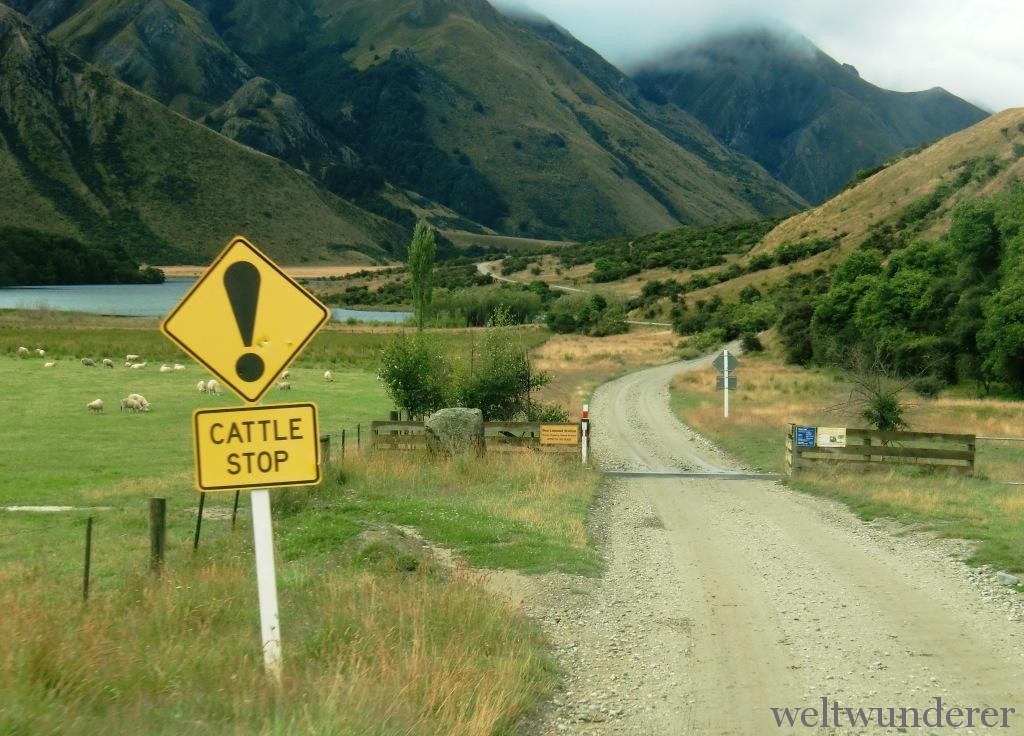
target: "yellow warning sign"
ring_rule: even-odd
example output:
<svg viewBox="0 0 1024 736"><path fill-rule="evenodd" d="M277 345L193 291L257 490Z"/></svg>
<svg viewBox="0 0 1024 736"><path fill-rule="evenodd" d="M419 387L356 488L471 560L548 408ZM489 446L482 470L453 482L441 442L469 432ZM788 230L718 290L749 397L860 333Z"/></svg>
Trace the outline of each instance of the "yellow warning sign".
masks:
<svg viewBox="0 0 1024 736"><path fill-rule="evenodd" d="M540 445L574 445L579 444L580 440L579 434L580 428L577 424L542 424L540 428Z"/></svg>
<svg viewBox="0 0 1024 736"><path fill-rule="evenodd" d="M267 392L283 369L292 361L330 317L330 311L243 237L235 237L161 324L161 331L248 402L256 402Z"/></svg>
<svg viewBox="0 0 1024 736"><path fill-rule="evenodd" d="M195 410L193 416L194 442L197 487L202 491L230 490L318 484L321 479L317 407L311 403Z"/></svg>

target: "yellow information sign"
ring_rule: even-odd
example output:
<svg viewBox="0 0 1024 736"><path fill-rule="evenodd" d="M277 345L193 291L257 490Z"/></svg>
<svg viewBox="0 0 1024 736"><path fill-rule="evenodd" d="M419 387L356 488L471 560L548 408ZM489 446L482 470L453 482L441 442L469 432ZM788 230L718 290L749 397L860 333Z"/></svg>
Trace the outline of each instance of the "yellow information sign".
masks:
<svg viewBox="0 0 1024 736"><path fill-rule="evenodd" d="M197 486L202 491L230 490L319 484L321 477L317 406L311 402L250 407L199 409L193 413L194 442Z"/></svg>
<svg viewBox="0 0 1024 736"><path fill-rule="evenodd" d="M575 445L580 443L580 427L575 424L542 424L540 428L540 445Z"/></svg>
<svg viewBox="0 0 1024 736"><path fill-rule="evenodd" d="M267 392L283 369L296 357L330 316L330 311L244 238L236 236L160 325L164 333L246 401L256 402Z"/></svg>

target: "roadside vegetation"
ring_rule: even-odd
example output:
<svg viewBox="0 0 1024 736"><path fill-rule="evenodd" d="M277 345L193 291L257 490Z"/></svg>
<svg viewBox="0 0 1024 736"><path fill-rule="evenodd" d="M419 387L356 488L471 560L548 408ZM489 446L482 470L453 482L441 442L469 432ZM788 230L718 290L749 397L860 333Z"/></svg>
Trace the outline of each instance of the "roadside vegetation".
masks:
<svg viewBox="0 0 1024 736"><path fill-rule="evenodd" d="M209 494L199 550L191 551L198 498L192 482L190 415L195 407L238 403L231 396L211 397L194 389L202 370L189 361L185 371L160 375L152 364L144 371L85 367L76 358L128 347L145 352L156 329L124 328L114 319L63 316L4 316L0 368L5 453L0 461L5 505L63 504L81 510L49 514L5 511L0 550L0 633L8 644L0 658L0 733L175 733L502 734L552 689L557 676L536 626L489 588L473 568L595 574L601 563L588 536L585 519L597 488L597 476L579 471L578 460L531 454L444 461L412 454L368 455L355 448L353 424L384 417L391 405L374 373L380 348L396 331L323 333L290 377L293 389L272 399L317 401L323 431L333 433L335 455L320 488L273 492L284 659L284 684L277 690L263 676L247 503L241 505L237 529L230 529L231 494ZM168 498L168 552L161 577L148 571L148 498ZM39 335L67 350L51 369L39 358L15 358L7 348ZM95 517L90 600L81 602L83 534L86 515ZM153 407L149 414L120 414L115 399L131 390L144 394ZM480 337L466 331L426 333L454 349L473 344ZM108 399L104 414L89 414L84 405L99 394ZM335 373L333 384L321 380L324 366L352 365ZM336 431L348 427L348 445L342 459ZM548 333L528 329L529 341Z"/></svg>
<svg viewBox="0 0 1024 736"><path fill-rule="evenodd" d="M840 500L866 519L889 517L950 537L979 541L971 562L1024 572L1024 491L1020 485L1009 485L1005 481L1024 482L1024 442L978 441L975 478L909 467L822 466L803 470L787 483L803 491ZM730 398L730 419L723 419L722 392L715 390L715 370L680 374L672 386L672 405L683 420L755 469L782 473L786 423L826 426L866 427L866 421L849 401L853 386L850 375L834 368L797 366L784 362L785 347L778 338L772 338L765 352L741 355L737 389ZM931 399L908 390L900 396L909 430L975 434L996 437L1024 437L1024 403L978 397L970 386L959 386Z"/></svg>

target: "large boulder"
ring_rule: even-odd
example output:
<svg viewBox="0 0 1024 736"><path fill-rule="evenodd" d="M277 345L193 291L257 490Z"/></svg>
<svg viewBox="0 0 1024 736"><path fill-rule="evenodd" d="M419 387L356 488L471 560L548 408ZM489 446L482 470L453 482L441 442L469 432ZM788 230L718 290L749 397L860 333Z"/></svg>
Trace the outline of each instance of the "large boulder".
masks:
<svg viewBox="0 0 1024 736"><path fill-rule="evenodd" d="M482 413L480 409L460 408L446 408L435 412L426 420L425 427L428 449L432 452L449 456L462 455L482 451L484 441Z"/></svg>

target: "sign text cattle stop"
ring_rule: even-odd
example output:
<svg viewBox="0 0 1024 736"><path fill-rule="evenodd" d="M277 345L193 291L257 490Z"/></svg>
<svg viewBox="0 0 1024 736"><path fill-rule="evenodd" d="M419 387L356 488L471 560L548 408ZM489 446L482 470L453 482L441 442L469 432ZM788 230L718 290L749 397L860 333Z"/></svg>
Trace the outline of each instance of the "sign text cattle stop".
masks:
<svg viewBox="0 0 1024 736"><path fill-rule="evenodd" d="M203 491L213 491L317 484L321 481L319 450L319 439L316 405L309 403L260 407L201 409L194 412L193 417L197 486Z"/></svg>

